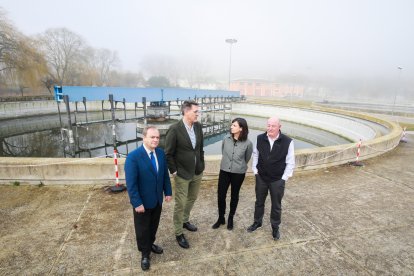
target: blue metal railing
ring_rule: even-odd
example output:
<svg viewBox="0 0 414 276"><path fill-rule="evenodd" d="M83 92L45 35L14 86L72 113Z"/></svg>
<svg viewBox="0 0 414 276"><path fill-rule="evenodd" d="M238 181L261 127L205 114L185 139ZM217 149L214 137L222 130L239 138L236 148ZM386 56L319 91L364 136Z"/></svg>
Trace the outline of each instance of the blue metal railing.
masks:
<svg viewBox="0 0 414 276"><path fill-rule="evenodd" d="M115 87L97 87L75 86L55 86L55 100L61 102L64 95L68 95L70 102L78 102L83 100L83 96L88 101L93 101L108 100L110 94L113 94L114 100L117 101L122 101L124 98L126 102L142 102L142 98L145 97L148 102L161 101L166 101L183 100L206 97L240 97L240 91L214 90L187 89L183 88L137 88Z"/></svg>

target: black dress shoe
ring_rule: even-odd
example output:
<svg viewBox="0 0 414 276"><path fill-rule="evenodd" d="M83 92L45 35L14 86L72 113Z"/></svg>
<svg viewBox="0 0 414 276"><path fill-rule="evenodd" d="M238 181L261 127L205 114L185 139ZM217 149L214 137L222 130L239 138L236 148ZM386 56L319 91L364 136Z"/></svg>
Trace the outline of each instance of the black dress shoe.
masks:
<svg viewBox="0 0 414 276"><path fill-rule="evenodd" d="M233 216L230 216L229 214L227 228L229 230L233 230Z"/></svg>
<svg viewBox="0 0 414 276"><path fill-rule="evenodd" d="M143 257L141 261L141 267L143 271L144 269L144 271L149 269L150 267L150 261L149 257Z"/></svg>
<svg viewBox="0 0 414 276"><path fill-rule="evenodd" d="M187 223L183 223L183 228L187 229L189 231L193 232L197 231L197 227L189 222L185 222Z"/></svg>
<svg viewBox="0 0 414 276"><path fill-rule="evenodd" d="M248 232L252 232L256 230L258 230L256 229L262 226L262 223L255 222L250 226L249 226L247 230Z"/></svg>
<svg viewBox="0 0 414 276"><path fill-rule="evenodd" d="M181 247L186 249L189 248L189 244L184 235L185 234L180 234L182 235L176 236L177 243L178 241L179 246L181 246Z"/></svg>
<svg viewBox="0 0 414 276"><path fill-rule="evenodd" d="M272 235L274 240L279 240L280 238L280 233L279 228L274 228L272 231Z"/></svg>
<svg viewBox="0 0 414 276"><path fill-rule="evenodd" d="M224 225L225 223L225 218L223 217L219 217L216 223L214 224L213 224L212 228L215 229L219 228L221 226L219 225Z"/></svg>
<svg viewBox="0 0 414 276"><path fill-rule="evenodd" d="M163 252L163 248L155 244L152 244L151 249L152 252L156 254L162 254Z"/></svg>

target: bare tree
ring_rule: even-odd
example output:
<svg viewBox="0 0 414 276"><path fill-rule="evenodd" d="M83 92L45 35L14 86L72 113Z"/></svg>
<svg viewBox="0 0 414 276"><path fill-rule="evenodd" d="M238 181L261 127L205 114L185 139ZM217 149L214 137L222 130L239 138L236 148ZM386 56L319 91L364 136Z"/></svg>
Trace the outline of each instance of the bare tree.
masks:
<svg viewBox="0 0 414 276"><path fill-rule="evenodd" d="M212 82L213 80L211 76L209 74L209 67L207 63L199 59L194 58L191 60L187 60L183 66L183 71L182 76L187 80L188 84L191 88L196 88L200 89L202 85L208 84Z"/></svg>
<svg viewBox="0 0 414 276"><path fill-rule="evenodd" d="M177 86L180 74L180 67L179 63L174 58L166 56L157 56L148 56L143 59L141 63L141 67L147 76L166 76L173 86Z"/></svg>
<svg viewBox="0 0 414 276"><path fill-rule="evenodd" d="M106 49L97 49L90 47L84 47L84 49L79 53L81 57L76 63L77 67L77 71L75 71L79 74L78 81L78 85L105 86L111 85L112 81L111 78L112 74L111 73L114 69L119 63L119 59L116 52Z"/></svg>
<svg viewBox="0 0 414 276"><path fill-rule="evenodd" d="M5 86L14 88L18 87L22 95L25 88L32 88L40 87L41 83L40 79L47 74L47 70L46 63L41 53L37 49L33 40L25 36L16 30L12 24L10 24L5 15L5 13L0 10L0 73L1 83Z"/></svg>
<svg viewBox="0 0 414 276"><path fill-rule="evenodd" d="M11 70L15 69L15 65L13 63L14 58L17 56L18 48L18 40L16 39L17 33L15 29L9 22L4 11L0 10L0 71L2 75L3 81L7 76Z"/></svg>
<svg viewBox="0 0 414 276"><path fill-rule="evenodd" d="M113 51L106 49L100 49L96 51L96 67L98 72L99 78L99 85L104 86L109 85L110 81L110 72L120 63L117 53Z"/></svg>
<svg viewBox="0 0 414 276"><path fill-rule="evenodd" d="M59 85L68 84L75 84L79 76L78 65L82 62L81 53L84 48L85 44L84 40L78 35L65 28L59 28L55 29L48 29L44 34L40 35L38 39L40 43L41 49L51 69L51 75L57 81Z"/></svg>
<svg viewBox="0 0 414 276"><path fill-rule="evenodd" d="M141 63L141 67L147 76L165 76L170 82L171 86L180 86L180 82L183 82L184 86L188 86L194 88L200 88L203 86L210 84L215 83L214 79L211 73L211 68L208 61L194 57L184 57L179 59L163 56L146 56Z"/></svg>
<svg viewBox="0 0 414 276"><path fill-rule="evenodd" d="M111 81L110 86L115 86L134 87L145 87L146 82L142 74L141 73L123 72L119 72L114 70L110 72L110 77Z"/></svg>
<svg viewBox="0 0 414 276"><path fill-rule="evenodd" d="M35 88L40 86L42 77L48 75L46 62L42 54L40 54L34 46L34 42L30 39L26 38L22 38L19 42L19 54L14 61L16 68L16 72L18 85L23 97L23 88Z"/></svg>

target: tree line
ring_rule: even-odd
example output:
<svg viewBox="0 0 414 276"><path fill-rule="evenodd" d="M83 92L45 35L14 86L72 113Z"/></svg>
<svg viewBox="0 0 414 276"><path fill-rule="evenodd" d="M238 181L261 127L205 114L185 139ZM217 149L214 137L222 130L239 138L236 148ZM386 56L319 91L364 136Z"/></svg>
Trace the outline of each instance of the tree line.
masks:
<svg viewBox="0 0 414 276"><path fill-rule="evenodd" d="M181 87L200 88L204 85L221 85L212 75L209 67L206 62L193 57L175 58L157 55L144 57L140 62L141 72L127 72L119 70L120 62L117 52L112 50L92 47L79 35L66 28L52 28L34 36L27 36L22 33L10 22L5 11L0 6L0 96L12 93L20 96L45 92L52 94L54 85L79 86L108 86L141 87L149 86L154 87ZM144 76L148 76L147 80Z"/></svg>
<svg viewBox="0 0 414 276"><path fill-rule="evenodd" d="M27 36L18 31L8 19L5 12L0 7L0 91L16 91L23 95L28 91L48 91L52 94L54 85L81 86L121 86L130 87L145 86L145 81L141 73L122 72L116 69L120 63L117 52L106 49L97 49L89 46L81 36L65 28L53 28L33 37Z"/></svg>

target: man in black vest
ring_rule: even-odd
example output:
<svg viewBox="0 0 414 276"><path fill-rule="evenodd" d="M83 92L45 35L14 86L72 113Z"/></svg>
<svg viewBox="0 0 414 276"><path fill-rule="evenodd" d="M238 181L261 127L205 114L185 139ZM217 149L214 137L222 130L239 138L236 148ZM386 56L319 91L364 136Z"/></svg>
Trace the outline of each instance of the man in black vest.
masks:
<svg viewBox="0 0 414 276"><path fill-rule="evenodd" d="M255 175L256 181L255 192L256 190L256 197L254 217L254 223L246 231L251 232L262 226L262 222L266 198L269 190L271 198L271 211L270 218L272 229L272 235L275 240L280 240L279 226L281 222L281 202L284 194L285 184L288 178L292 176L295 165L294 148L294 144L291 138L281 133L280 129L281 127L280 121L277 117L273 117L267 120L267 132L257 136L257 142L253 152L253 156L252 169Z"/></svg>

